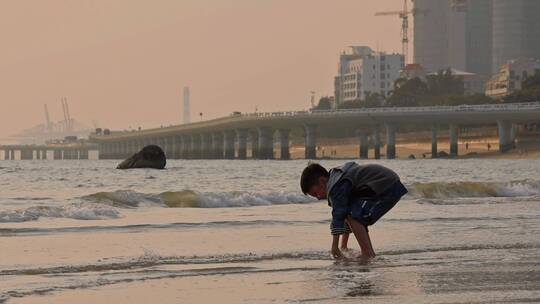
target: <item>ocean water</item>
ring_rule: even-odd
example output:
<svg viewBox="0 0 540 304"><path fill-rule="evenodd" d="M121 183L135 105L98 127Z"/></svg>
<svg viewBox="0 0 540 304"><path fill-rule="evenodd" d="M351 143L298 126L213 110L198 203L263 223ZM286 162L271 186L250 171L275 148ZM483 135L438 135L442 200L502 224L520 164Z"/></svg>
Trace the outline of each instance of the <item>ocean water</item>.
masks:
<svg viewBox="0 0 540 304"><path fill-rule="evenodd" d="M330 209L327 204L302 195L299 188L299 176L307 161L247 161L211 160L169 161L166 170L115 170L115 161L0 161L0 303L211 303L357 303L362 300L371 303L523 303L540 302L540 160L412 160L376 161L397 171L410 193L369 231L378 257L370 261L358 260L359 249L354 237L350 237L347 261L333 261L328 253L331 239L329 231ZM327 167L341 165L343 161L321 161Z"/></svg>

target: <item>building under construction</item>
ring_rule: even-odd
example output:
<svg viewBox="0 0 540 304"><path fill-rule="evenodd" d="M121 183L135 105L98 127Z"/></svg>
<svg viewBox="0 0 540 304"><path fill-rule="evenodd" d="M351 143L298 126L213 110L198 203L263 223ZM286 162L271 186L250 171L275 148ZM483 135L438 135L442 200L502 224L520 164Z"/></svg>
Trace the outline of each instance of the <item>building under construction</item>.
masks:
<svg viewBox="0 0 540 304"><path fill-rule="evenodd" d="M450 67L488 77L509 60L521 57L540 57L540 0L414 0L414 62L420 64L430 71L435 71Z"/></svg>

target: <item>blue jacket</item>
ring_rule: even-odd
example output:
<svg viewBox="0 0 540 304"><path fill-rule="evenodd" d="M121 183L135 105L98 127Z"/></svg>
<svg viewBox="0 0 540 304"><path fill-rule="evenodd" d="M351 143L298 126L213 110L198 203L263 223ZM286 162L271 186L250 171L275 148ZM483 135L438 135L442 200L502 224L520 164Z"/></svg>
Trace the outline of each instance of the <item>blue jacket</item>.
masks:
<svg viewBox="0 0 540 304"><path fill-rule="evenodd" d="M372 194L365 197L371 199L378 197L384 193L399 180L398 175L388 168L375 164L359 165L354 162L348 162L342 166L331 169L329 173L329 178L327 184L327 193L328 203L332 208L332 213L331 234L336 235L345 233L349 230L345 220L350 213L352 207L350 202L353 198L357 199L366 194L362 190L367 188Z"/></svg>
<svg viewBox="0 0 540 304"><path fill-rule="evenodd" d="M345 220L349 212L349 206L348 202L353 187L352 182L346 179L342 180L344 173L354 166L355 162L349 162L344 165L330 170L330 175L327 184L327 195L328 203L332 208L331 235L338 235L346 233L349 233L350 229L346 224Z"/></svg>

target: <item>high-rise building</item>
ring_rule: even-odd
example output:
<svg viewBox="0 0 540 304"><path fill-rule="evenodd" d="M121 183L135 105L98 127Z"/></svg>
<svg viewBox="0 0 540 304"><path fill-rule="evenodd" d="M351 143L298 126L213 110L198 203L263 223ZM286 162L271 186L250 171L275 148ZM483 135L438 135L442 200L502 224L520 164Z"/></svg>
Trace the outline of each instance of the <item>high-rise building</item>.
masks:
<svg viewBox="0 0 540 304"><path fill-rule="evenodd" d="M401 54L387 54L383 52L375 52L370 48L366 46L352 46L349 52L345 52L341 54L338 68L338 74L335 78L335 100L338 105L344 102L356 100L364 100L368 94L377 93L386 97L393 88L394 81L400 77L400 72L404 66L404 56Z"/></svg>
<svg viewBox="0 0 540 304"><path fill-rule="evenodd" d="M414 62L423 65L428 71L434 72L450 67L488 77L491 73L491 24L492 0L414 0Z"/></svg>
<svg viewBox="0 0 540 304"><path fill-rule="evenodd" d="M450 67L487 77L496 72L510 60L523 57L534 58L540 57L540 0L414 0L414 62L420 64L431 72Z"/></svg>
<svg viewBox="0 0 540 304"><path fill-rule="evenodd" d="M495 73L505 64L510 60L523 57L528 58L540 58L540 1L536 0L493 0L493 55L492 72Z"/></svg>
<svg viewBox="0 0 540 304"><path fill-rule="evenodd" d="M420 64L428 71L437 71L449 66L448 41L448 24L449 4L448 0L414 0L414 33L413 37L414 53L414 63Z"/></svg>

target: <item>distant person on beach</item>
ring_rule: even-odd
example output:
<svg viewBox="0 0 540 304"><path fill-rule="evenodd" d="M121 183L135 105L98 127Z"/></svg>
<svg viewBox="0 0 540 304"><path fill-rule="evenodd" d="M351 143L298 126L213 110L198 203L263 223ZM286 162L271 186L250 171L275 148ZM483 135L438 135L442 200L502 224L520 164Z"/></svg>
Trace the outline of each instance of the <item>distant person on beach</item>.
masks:
<svg viewBox="0 0 540 304"><path fill-rule="evenodd" d="M342 258L343 254L339 248L339 241L340 235L344 235L341 242L345 241L345 247L346 249L349 229L353 232L359 244L364 257L371 258L375 255L368 232L368 226L372 225L391 209L407 192L398 175L393 171L383 166L374 164L360 165L354 162L348 162L342 166L334 168L328 171L322 166L316 163L309 164L302 172L300 184L303 192L320 200L327 199L332 211L331 231L332 237L331 253L334 258Z"/></svg>

